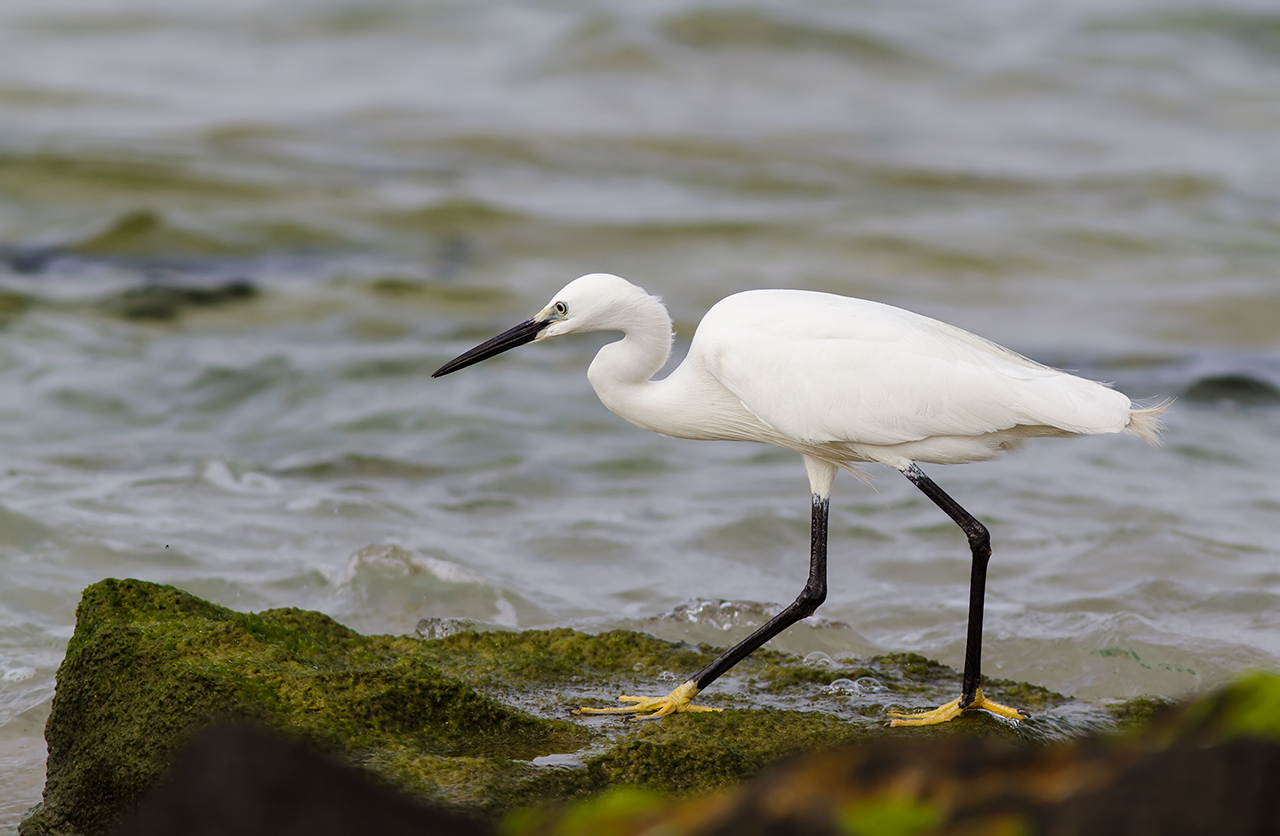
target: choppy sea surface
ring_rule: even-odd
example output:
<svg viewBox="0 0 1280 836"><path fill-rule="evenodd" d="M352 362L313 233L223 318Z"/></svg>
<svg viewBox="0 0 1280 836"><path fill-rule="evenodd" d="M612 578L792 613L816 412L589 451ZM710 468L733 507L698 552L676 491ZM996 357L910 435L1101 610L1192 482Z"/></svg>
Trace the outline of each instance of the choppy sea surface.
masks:
<svg viewBox="0 0 1280 836"><path fill-rule="evenodd" d="M43 726L81 589L107 576L167 582L233 608L314 607L366 632L410 633L423 617L501 627L636 628L668 638L728 644L799 591L807 571L808 486L797 456L765 447L670 440L633 429L598 404L584 372L603 335L539 344L439 381L429 375L444 360L535 312L567 281L587 271L618 272L666 299L677 325L676 363L703 312L721 296L750 287L804 287L878 299L953 322L1045 362L1112 382L1135 398L1176 397L1161 449L1127 436L1043 441L996 463L926 470L991 528L995 548L988 593L985 670L1098 701L1140 694L1181 695L1280 659L1280 18L1273 3L938 0L837 2L280 0L9 0L0 6L0 791L0 828L12 829L44 784ZM961 665L969 559L959 530L897 473L869 468L870 484L841 476L832 502L830 595L818 618L791 629L774 646L835 657L908 649Z"/></svg>

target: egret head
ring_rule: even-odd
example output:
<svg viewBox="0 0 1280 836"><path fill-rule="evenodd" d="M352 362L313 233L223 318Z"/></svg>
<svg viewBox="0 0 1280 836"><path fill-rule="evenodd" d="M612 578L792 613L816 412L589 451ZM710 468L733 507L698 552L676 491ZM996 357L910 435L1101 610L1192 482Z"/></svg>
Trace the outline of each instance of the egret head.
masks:
<svg viewBox="0 0 1280 836"><path fill-rule="evenodd" d="M440 377L528 343L567 334L603 330L622 330L634 317L636 312L652 306L653 300L644 290L619 277L609 274L597 273L583 276L568 284L535 316L451 360L434 373L432 377Z"/></svg>

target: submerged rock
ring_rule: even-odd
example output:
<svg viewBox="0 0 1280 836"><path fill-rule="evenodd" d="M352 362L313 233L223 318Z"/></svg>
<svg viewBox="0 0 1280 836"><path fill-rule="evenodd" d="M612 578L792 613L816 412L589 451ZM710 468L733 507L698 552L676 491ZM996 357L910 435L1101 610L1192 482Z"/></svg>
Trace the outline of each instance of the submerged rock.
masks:
<svg viewBox="0 0 1280 836"><path fill-rule="evenodd" d="M237 278L200 282L172 278L165 281L150 281L140 286L127 289L103 301L101 308L129 319L166 321L175 319L186 309L205 308L254 299L258 294L258 288L247 279Z"/></svg>
<svg viewBox="0 0 1280 836"><path fill-rule="evenodd" d="M1247 374L1230 373L1201 378L1189 386L1183 393L1184 398L1193 402L1214 404L1226 402L1246 406L1272 406L1280 403L1280 389L1267 380Z"/></svg>
<svg viewBox="0 0 1280 836"><path fill-rule="evenodd" d="M764 651L752 655L699 700L725 711L640 724L599 717L570 719L569 709L585 703L605 704L619 693L663 693L712 659L717 649L671 643L625 630L591 636L568 629L481 633L465 631L435 639L359 635L322 614L288 608L245 615L169 587L133 580L106 580L87 588L77 611L76 629L61 667L46 733L49 755L44 802L21 824L23 836L48 833L93 834L110 831L156 785L183 744L200 729L222 720L250 720L304 742L418 799L489 819L517 808L596 794L623 786L681 798L732 785L785 756L889 735L900 741L975 734L1012 745L1057 740L1116 725L1116 717L1036 687L997 681L985 683L988 694L1036 713L1015 729L982 714L930 729L886 729L884 711L937 704L951 698L959 680L955 672L919 656L903 654L845 663L808 664L795 657Z"/></svg>

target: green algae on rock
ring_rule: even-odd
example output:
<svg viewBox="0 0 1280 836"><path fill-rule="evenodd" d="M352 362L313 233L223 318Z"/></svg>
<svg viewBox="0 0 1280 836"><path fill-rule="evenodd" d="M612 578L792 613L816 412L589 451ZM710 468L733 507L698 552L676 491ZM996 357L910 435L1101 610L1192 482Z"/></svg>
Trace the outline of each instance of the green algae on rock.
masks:
<svg viewBox="0 0 1280 836"><path fill-rule="evenodd" d="M913 654L895 654L862 661L816 664L765 649L753 654L702 697L723 712L636 723L601 717L569 721L569 710L585 703L605 704L619 694L669 690L678 677L714 659L717 647L683 645L620 629L594 636L567 629L490 632L463 631L435 639L361 635L319 613L286 608L245 615L171 588L135 580L105 580L85 590L63 664L46 732L49 754L44 804L22 824L22 835L106 832L160 777L179 747L196 730L220 719L250 719L305 740L417 797L491 817L524 806L599 795L622 786L686 798L751 777L782 757L880 737L901 740L976 734L1020 745L1079 735L1114 722L1106 712L1031 686L993 681L993 692L1017 696L1037 713L1016 728L978 714L930 729L888 730L883 722L886 708L907 708L947 699L959 677L954 671Z"/></svg>
<svg viewBox="0 0 1280 836"><path fill-rule="evenodd" d="M753 775L780 758L880 736L883 727L847 722L829 714L772 709L754 710L729 710L714 714L677 714L658 722L627 722L630 732L615 740L608 750L586 760L582 769L549 771L521 787L522 800L530 805L544 800L588 796L622 786L673 796L688 797L733 785L744 778Z"/></svg>
<svg viewBox="0 0 1280 836"><path fill-rule="evenodd" d="M174 588L130 580L106 580L87 588L77 611L77 627L58 675L58 686L46 732L49 754L44 804L22 824L22 833L99 833L109 828L158 779L176 748L197 728L221 718L252 718L346 756L411 792L483 808L494 794L534 770L521 760L581 748L591 735L573 722L537 718L490 699L412 654L413 640L361 636L320 614L289 609L245 615L211 604Z"/></svg>
<svg viewBox="0 0 1280 836"><path fill-rule="evenodd" d="M969 735L901 736L884 735L849 746L817 752L772 765L743 786L677 800L644 787L612 787L568 806L522 809L506 816L499 831L505 836L584 836L662 833L671 836L815 836L854 835L951 836L958 834L1043 834L1047 836L1118 836L1136 833L1212 833L1227 836L1280 832L1280 805L1276 805L1274 788L1280 780L1280 673L1247 673L1228 685L1180 704L1158 700L1137 700L1115 733L1041 746L1011 745L1009 741Z"/></svg>
<svg viewBox="0 0 1280 836"><path fill-rule="evenodd" d="M1272 671L1253 671L1241 676L1228 686L1201 697L1184 706L1166 707L1152 718L1152 734L1165 742L1186 741L1196 743L1227 741L1243 738L1261 739L1280 743L1280 673Z"/></svg>

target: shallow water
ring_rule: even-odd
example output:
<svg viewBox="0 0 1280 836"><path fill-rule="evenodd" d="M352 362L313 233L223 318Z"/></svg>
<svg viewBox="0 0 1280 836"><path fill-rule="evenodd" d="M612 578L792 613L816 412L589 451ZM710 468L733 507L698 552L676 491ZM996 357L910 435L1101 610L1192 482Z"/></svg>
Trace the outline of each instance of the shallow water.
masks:
<svg viewBox="0 0 1280 836"><path fill-rule="evenodd" d="M164 581L235 608L314 607L365 631L410 632L424 616L504 626L632 627L675 639L728 643L799 590L805 576L809 499L797 457L763 447L668 440L629 427L598 404L583 374L601 335L543 344L433 382L438 364L535 311L567 280L595 269L621 273L666 299L678 326L678 360L700 315L722 295L755 286L805 287L879 299L948 320L1049 363L1113 382L1136 398L1176 396L1163 449L1124 436L1041 442L1001 462L929 472L991 527L995 549L987 605L986 670L1098 701L1142 693L1183 694L1280 655L1280 204L1280 16L1263 4L1070 2L1032 10L993 0L774 4L547 2L493 4L255 0L216 4L14 0L0 10L0 653L0 827L13 827L43 785L42 727L81 588L106 576ZM831 592L820 618L791 630L775 646L835 656L912 649L960 666L968 565L961 534L897 473L870 470L871 486L842 476L831 509Z"/></svg>

